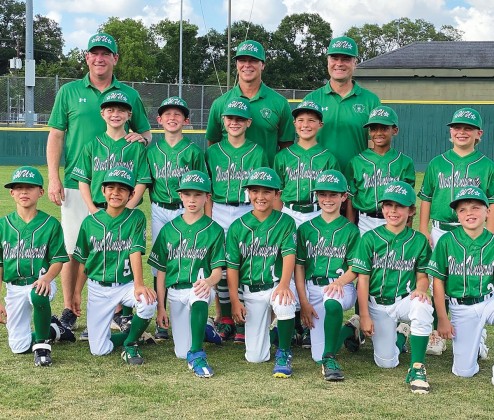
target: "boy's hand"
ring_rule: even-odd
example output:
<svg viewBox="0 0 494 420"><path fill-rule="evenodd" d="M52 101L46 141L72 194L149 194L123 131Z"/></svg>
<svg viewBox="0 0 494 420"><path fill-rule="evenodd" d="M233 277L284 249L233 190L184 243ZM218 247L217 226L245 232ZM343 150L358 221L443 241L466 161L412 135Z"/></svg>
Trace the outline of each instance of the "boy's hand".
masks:
<svg viewBox="0 0 494 420"><path fill-rule="evenodd" d="M233 320L237 323L245 323L246 310L244 305L239 301L237 302L231 302L231 311Z"/></svg>
<svg viewBox="0 0 494 420"><path fill-rule="evenodd" d="M313 318L319 319L318 314L310 303L304 303L306 304L301 304L301 320L302 324L308 327L309 329L314 328Z"/></svg>
<svg viewBox="0 0 494 420"><path fill-rule="evenodd" d="M36 288L36 294L43 296L47 296L50 294L51 288L51 281L49 281L43 276L42 276L32 284L32 288Z"/></svg>
<svg viewBox="0 0 494 420"><path fill-rule="evenodd" d="M278 285L273 292L271 300L275 301L274 300L279 296L279 303L282 305L288 305L295 301L295 297L293 293L289 287L283 287L280 285Z"/></svg>
<svg viewBox="0 0 494 420"><path fill-rule="evenodd" d="M344 295L343 291L344 287L341 283L336 280L332 283L324 287L323 292L329 297L342 298Z"/></svg>
<svg viewBox="0 0 494 420"><path fill-rule="evenodd" d="M72 305L71 309L74 314L78 317L82 316L81 315L81 294L76 292L75 292L72 299Z"/></svg>
<svg viewBox="0 0 494 420"><path fill-rule="evenodd" d="M148 142L146 138L144 137L139 133L133 132L129 132L125 137L126 141L129 142L139 142L143 143L147 146L149 142Z"/></svg>
<svg viewBox="0 0 494 420"><path fill-rule="evenodd" d="M438 322L437 331L439 336L444 339L451 339L455 336L455 332L453 327L449 319L445 318L446 319L439 319Z"/></svg>
<svg viewBox="0 0 494 420"><path fill-rule="evenodd" d="M0 303L0 324L6 324L7 318L7 314L4 306Z"/></svg>
<svg viewBox="0 0 494 420"><path fill-rule="evenodd" d="M137 300L142 302L142 298L147 304L157 301L157 296L156 292L152 289L146 286L143 285L141 286L134 287L134 295L136 299Z"/></svg>
<svg viewBox="0 0 494 420"><path fill-rule="evenodd" d="M427 302L430 304L431 304L431 300L427 293L422 291L416 290L414 290L411 295L411 300L415 298L418 298L420 302Z"/></svg>
<svg viewBox="0 0 494 420"><path fill-rule="evenodd" d="M166 310L162 307L163 308L158 307L157 316L156 320L158 324L161 328L165 328L168 329L169 327L169 322Z"/></svg>
<svg viewBox="0 0 494 420"><path fill-rule="evenodd" d="M364 332L365 335L369 337L373 335L374 333L374 327L373 322L370 316L360 315L360 328L362 332Z"/></svg>
<svg viewBox="0 0 494 420"><path fill-rule="evenodd" d="M211 288L210 284L204 279L198 279L193 285L194 290L194 294L198 297L202 299L205 299L209 297Z"/></svg>

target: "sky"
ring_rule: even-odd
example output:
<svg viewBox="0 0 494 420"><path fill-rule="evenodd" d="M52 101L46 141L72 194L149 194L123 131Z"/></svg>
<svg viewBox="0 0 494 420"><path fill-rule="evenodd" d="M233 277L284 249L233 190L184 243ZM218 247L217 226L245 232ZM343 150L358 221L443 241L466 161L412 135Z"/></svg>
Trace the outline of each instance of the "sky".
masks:
<svg viewBox="0 0 494 420"><path fill-rule="evenodd" d="M398 18L423 19L434 24L438 30L443 25L450 25L464 32L463 40L472 41L494 41L494 0L347 0L343 1L321 0L231 0L232 8L231 15L232 21L245 20L262 25L268 31L275 30L283 17L296 13L319 13L322 18L331 24L334 36L341 35L352 26L360 26L366 23L383 24ZM179 21L181 2L183 6L183 18L198 26L200 36L212 28L222 31L227 27L228 0L63 0L36 0L34 4L34 13L46 16L58 22L62 29L65 42L64 52L76 47L86 50L88 37L97 32L99 26L111 17L140 19L147 26L168 18L173 21Z"/></svg>

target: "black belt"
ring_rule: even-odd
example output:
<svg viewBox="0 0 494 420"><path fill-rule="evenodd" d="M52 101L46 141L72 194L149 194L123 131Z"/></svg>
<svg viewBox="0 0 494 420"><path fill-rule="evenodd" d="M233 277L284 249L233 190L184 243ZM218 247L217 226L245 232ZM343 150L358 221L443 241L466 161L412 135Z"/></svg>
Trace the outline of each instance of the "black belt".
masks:
<svg viewBox="0 0 494 420"><path fill-rule="evenodd" d="M303 204L299 203L287 203L286 206L292 210L295 211L302 213L310 213L319 211L320 209L319 205L314 203Z"/></svg>
<svg viewBox="0 0 494 420"><path fill-rule="evenodd" d="M97 203L93 202L94 206L100 209L106 209L107 207L107 203L105 202L101 203Z"/></svg>
<svg viewBox="0 0 494 420"><path fill-rule="evenodd" d="M103 287L116 287L122 285L127 283L110 282L107 282L101 281L93 280L93 282L98 284Z"/></svg>
<svg viewBox="0 0 494 420"><path fill-rule="evenodd" d="M183 204L181 203L169 203L153 202L154 205L155 203L158 207L169 210L178 210L183 208Z"/></svg>
<svg viewBox="0 0 494 420"><path fill-rule="evenodd" d="M360 212L360 213L372 218L384 219L384 216L382 212Z"/></svg>
<svg viewBox="0 0 494 420"><path fill-rule="evenodd" d="M37 279L33 277L26 277L24 278L20 278L7 282L13 285L20 286L30 285L34 283Z"/></svg>
<svg viewBox="0 0 494 420"><path fill-rule="evenodd" d="M324 286L328 285L334 281L333 279L330 279L326 277L311 277L313 278L308 279L312 281L314 285L323 286Z"/></svg>
<svg viewBox="0 0 494 420"><path fill-rule="evenodd" d="M176 283L168 287L178 290L187 289L189 289L193 287L192 283L185 283L181 282L183 283Z"/></svg>
<svg viewBox="0 0 494 420"><path fill-rule="evenodd" d="M274 283L268 283L268 284L248 285L242 285L244 288L244 292L246 289L247 286L248 288L248 290L252 293L268 290L272 288L277 284Z"/></svg>
<svg viewBox="0 0 494 420"><path fill-rule="evenodd" d="M490 293L490 294L478 297L453 298L450 298L450 303L455 304L462 305L466 305L468 306L483 302L486 300L490 299L494 294L494 293Z"/></svg>
<svg viewBox="0 0 494 420"><path fill-rule="evenodd" d="M391 298L381 297L372 297L374 300L376 304L387 305L392 305L397 301L401 300L409 295L409 293L407 293L400 296L395 297ZM369 296L369 301L371 300L371 296Z"/></svg>
<svg viewBox="0 0 494 420"><path fill-rule="evenodd" d="M435 220L432 220L432 226L444 231L451 231L455 229L459 226L460 226L460 223L450 222L452 223L447 222L443 222Z"/></svg>

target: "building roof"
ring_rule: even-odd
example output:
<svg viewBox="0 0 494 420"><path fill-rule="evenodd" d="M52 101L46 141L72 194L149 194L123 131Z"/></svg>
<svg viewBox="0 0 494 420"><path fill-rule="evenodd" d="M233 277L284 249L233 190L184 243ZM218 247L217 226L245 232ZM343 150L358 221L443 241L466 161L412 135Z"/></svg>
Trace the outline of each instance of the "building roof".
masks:
<svg viewBox="0 0 494 420"><path fill-rule="evenodd" d="M359 69L384 69L388 68L401 69L433 68L442 69L494 69L494 41L431 41L429 42L416 42L395 50L362 62L358 66Z"/></svg>

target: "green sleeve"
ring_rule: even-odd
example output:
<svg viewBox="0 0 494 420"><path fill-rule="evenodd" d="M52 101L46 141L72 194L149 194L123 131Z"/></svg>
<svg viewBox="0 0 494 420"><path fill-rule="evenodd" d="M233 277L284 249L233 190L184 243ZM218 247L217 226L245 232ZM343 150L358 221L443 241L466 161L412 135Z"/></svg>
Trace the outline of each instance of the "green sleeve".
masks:
<svg viewBox="0 0 494 420"><path fill-rule="evenodd" d="M87 184L91 184L92 176L92 164L93 144L95 140L93 140L85 146L80 154L76 164L71 174L71 178L77 181L80 181Z"/></svg>
<svg viewBox="0 0 494 420"><path fill-rule="evenodd" d="M52 234L50 238L50 242L48 245L48 249L47 258L50 265L60 262L68 262L69 258L65 246L62 227L59 222L52 217Z"/></svg>
<svg viewBox="0 0 494 420"><path fill-rule="evenodd" d="M227 233L226 242L226 267L232 269L239 270L241 265L241 256L239 246L239 241L236 236L236 231L238 223L234 223L230 227Z"/></svg>
<svg viewBox="0 0 494 420"><path fill-rule="evenodd" d="M349 266L353 266L354 259L356 256L360 240L360 233L358 228L354 229L353 228L351 232L350 232L347 244L347 250L346 257L347 263Z"/></svg>
<svg viewBox="0 0 494 420"><path fill-rule="evenodd" d="M216 234L216 238L212 246L211 255L211 269L219 267L223 267L226 265L225 258L225 237L224 232L222 228L218 226Z"/></svg>
<svg viewBox="0 0 494 420"><path fill-rule="evenodd" d="M197 170L198 170L204 173L208 173L208 169L207 168L205 154L198 147L197 149L197 153L194 154L194 161L192 164L192 169Z"/></svg>
<svg viewBox="0 0 494 420"><path fill-rule="evenodd" d="M49 119L48 126L62 131L66 131L68 124L67 99L65 93L67 89L66 85L62 85L55 98L55 100Z"/></svg>
<svg viewBox="0 0 494 420"><path fill-rule="evenodd" d="M431 256L432 253L431 248L428 241L426 237L422 235L420 235L422 238L422 246L418 254L416 268L417 266L416 271L418 272L425 273L427 269Z"/></svg>
<svg viewBox="0 0 494 420"><path fill-rule="evenodd" d="M136 91L136 98L132 106L132 114L130 122L130 127L133 131L138 133L142 133L151 129L147 114L142 101L140 97Z"/></svg>
<svg viewBox="0 0 494 420"><path fill-rule="evenodd" d="M336 158L332 153L328 151L328 169L332 169L336 170L341 171L341 168L339 163L336 159Z"/></svg>
<svg viewBox="0 0 494 420"><path fill-rule="evenodd" d="M415 187L415 183L416 177L415 170L412 159L407 159L407 165L404 172L404 177L403 181L409 184L413 187Z"/></svg>
<svg viewBox="0 0 494 420"><path fill-rule="evenodd" d="M282 151L276 154L274 160L274 168L273 168L280 178L281 182L281 189L282 191L285 187L285 177L286 171L285 173L284 156L285 154L283 150Z"/></svg>
<svg viewBox="0 0 494 420"><path fill-rule="evenodd" d="M430 163L424 175L423 182L420 190L418 196L421 200L431 202L434 192L437 181L437 176L435 180L433 167Z"/></svg>
<svg viewBox="0 0 494 420"><path fill-rule="evenodd" d="M134 209L133 211L136 216L134 228L132 234L132 245L129 251L129 254L140 252L144 256L146 249L146 219L142 211L138 209Z"/></svg>
<svg viewBox="0 0 494 420"><path fill-rule="evenodd" d="M373 240L373 232L369 231L364 234L361 239L357 248L356 254L353 260L352 271L358 273L370 275L372 271Z"/></svg>
<svg viewBox="0 0 494 420"><path fill-rule="evenodd" d="M297 238L296 231L296 226L294 221L291 217L284 215L289 219L287 225L284 236L282 240L281 247L281 253L282 257L293 254L296 254L296 242Z"/></svg>
<svg viewBox="0 0 494 420"><path fill-rule="evenodd" d="M222 127L223 123L221 117L221 106L223 102L221 97L215 100L212 105L210 110L206 132L205 136L207 141L214 143L221 141L223 136L222 131Z"/></svg>
<svg viewBox="0 0 494 420"><path fill-rule="evenodd" d="M89 254L89 243L88 245L89 236L87 232L88 219L93 216L88 216L83 222L79 231L78 237L76 243L73 255L73 258L77 261L82 264L86 264Z"/></svg>
<svg viewBox="0 0 494 420"><path fill-rule="evenodd" d="M165 228L163 227L160 231L154 244L151 251L150 255L148 259L148 264L160 271L166 272L166 266L168 258L168 251L166 245L166 239Z"/></svg>
<svg viewBox="0 0 494 420"><path fill-rule="evenodd" d="M291 109L289 104L287 100L285 100L281 113L280 118L278 133L278 142L293 142L295 139L295 128L293 122L293 117L291 113Z"/></svg>
<svg viewBox="0 0 494 420"><path fill-rule="evenodd" d="M296 249L296 264L304 266L307 259L307 251L305 243L305 240L304 229L302 225L298 228L297 232Z"/></svg>
<svg viewBox="0 0 494 420"><path fill-rule="evenodd" d="M345 171L345 176L347 180L349 193L351 197L355 196L357 194L357 190L355 178L354 173L354 159L352 159L347 165Z"/></svg>
<svg viewBox="0 0 494 420"><path fill-rule="evenodd" d="M150 170L149 165L147 159L147 151L145 146L140 143L138 144L143 147L139 147L139 163L136 180L136 184L151 184L152 182Z"/></svg>
<svg viewBox="0 0 494 420"><path fill-rule="evenodd" d="M434 249L431 256L427 266L426 273L430 275L443 281L447 280L448 272L448 267L447 260L448 262L447 247L446 239L444 234L439 240Z"/></svg>

